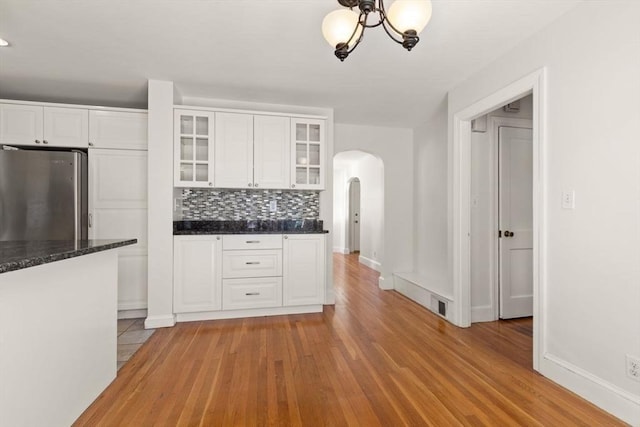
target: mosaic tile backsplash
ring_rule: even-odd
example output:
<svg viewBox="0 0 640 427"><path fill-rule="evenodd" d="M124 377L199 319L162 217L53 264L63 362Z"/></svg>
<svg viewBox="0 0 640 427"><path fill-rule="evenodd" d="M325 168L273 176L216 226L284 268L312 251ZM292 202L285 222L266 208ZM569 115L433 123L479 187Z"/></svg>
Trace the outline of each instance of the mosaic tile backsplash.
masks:
<svg viewBox="0 0 640 427"><path fill-rule="evenodd" d="M182 220L235 220L258 219L319 219L319 191L271 190L220 190L185 188L182 192ZM276 201L276 212L270 212L270 201Z"/></svg>

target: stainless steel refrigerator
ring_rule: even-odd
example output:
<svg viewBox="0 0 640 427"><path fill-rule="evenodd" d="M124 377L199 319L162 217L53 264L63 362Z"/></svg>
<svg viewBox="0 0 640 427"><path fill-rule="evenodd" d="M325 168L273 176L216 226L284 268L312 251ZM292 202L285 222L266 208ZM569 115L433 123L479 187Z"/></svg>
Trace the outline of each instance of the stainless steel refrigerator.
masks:
<svg viewBox="0 0 640 427"><path fill-rule="evenodd" d="M0 146L0 241L17 240L81 240L87 238L88 215L87 196L88 192L87 165L87 154L79 151L72 151L16 149Z"/></svg>

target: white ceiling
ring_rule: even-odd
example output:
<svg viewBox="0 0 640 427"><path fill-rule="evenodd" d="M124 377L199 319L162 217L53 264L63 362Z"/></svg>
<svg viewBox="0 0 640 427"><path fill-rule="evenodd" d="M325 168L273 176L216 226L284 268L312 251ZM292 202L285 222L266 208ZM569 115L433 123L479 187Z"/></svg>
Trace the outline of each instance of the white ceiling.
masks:
<svg viewBox="0 0 640 427"><path fill-rule="evenodd" d="M320 28L324 15L338 7L337 0L0 0L0 36L11 42L11 47L0 49L0 98L21 99L146 108L146 79L172 80L183 95L272 103L334 107L336 122L413 127L425 121L444 99L447 91L576 5L580 0L433 0L433 18L422 34L420 43L410 53L390 40L380 28L368 29L360 46L341 64L333 55L333 50L323 39Z"/></svg>

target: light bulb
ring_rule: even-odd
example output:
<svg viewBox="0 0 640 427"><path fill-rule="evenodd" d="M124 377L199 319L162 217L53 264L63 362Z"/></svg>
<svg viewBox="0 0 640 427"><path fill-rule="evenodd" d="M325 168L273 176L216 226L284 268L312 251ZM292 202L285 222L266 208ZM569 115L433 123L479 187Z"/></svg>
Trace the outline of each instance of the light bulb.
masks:
<svg viewBox="0 0 640 427"><path fill-rule="evenodd" d="M353 46L360 36L363 30L362 26L358 24L359 14L349 9L339 9L328 14L324 19L322 25L322 31L325 38L331 47L335 48L342 43L348 43L349 47ZM356 32L354 36L354 29Z"/></svg>
<svg viewBox="0 0 640 427"><path fill-rule="evenodd" d="M399 31L403 33L409 30L415 30L418 34L423 30L431 18L432 12L431 0L396 0L391 6L387 13L388 21Z"/></svg>

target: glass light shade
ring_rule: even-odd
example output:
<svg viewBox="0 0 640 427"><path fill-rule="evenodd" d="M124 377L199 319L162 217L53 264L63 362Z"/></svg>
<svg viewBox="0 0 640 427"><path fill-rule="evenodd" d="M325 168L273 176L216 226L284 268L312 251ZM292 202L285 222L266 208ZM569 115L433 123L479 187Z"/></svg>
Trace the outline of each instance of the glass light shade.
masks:
<svg viewBox="0 0 640 427"><path fill-rule="evenodd" d="M322 25L322 31L325 38L331 47L335 49L338 44L349 42L349 47L353 46L360 36L363 30L362 26L358 24L359 14L349 9L341 9L329 13L324 19ZM356 34L351 38L357 25L358 28Z"/></svg>
<svg viewBox="0 0 640 427"><path fill-rule="evenodd" d="M432 12L431 0L396 0L391 6L386 14L389 21L398 31L403 32L410 30L415 30L418 34L423 30L431 18Z"/></svg>

